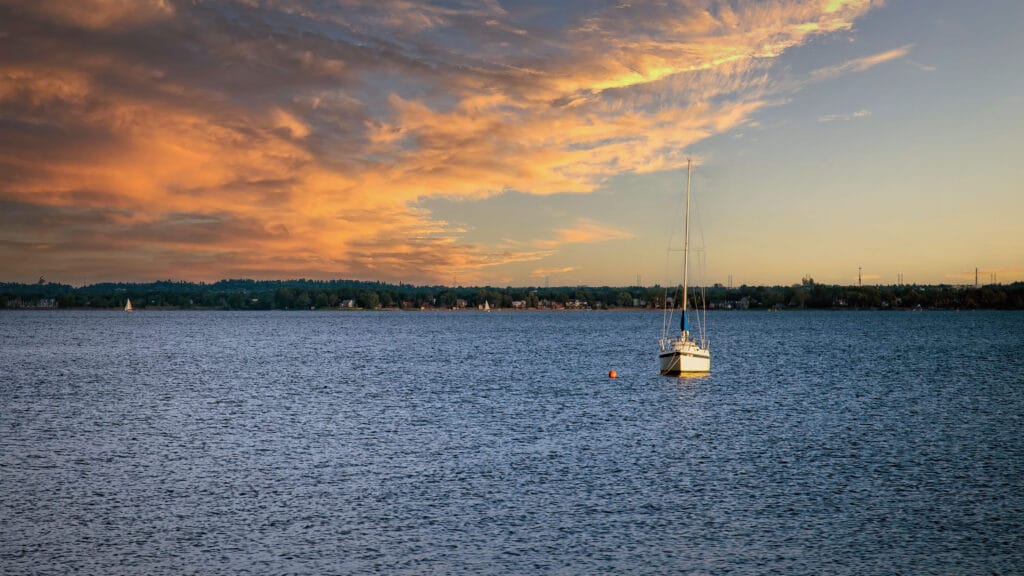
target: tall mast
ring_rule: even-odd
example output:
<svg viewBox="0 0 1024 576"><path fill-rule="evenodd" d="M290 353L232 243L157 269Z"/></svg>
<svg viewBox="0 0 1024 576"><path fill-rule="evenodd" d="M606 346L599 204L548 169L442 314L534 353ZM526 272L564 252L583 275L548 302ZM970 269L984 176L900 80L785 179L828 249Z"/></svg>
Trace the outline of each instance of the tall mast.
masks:
<svg viewBox="0 0 1024 576"><path fill-rule="evenodd" d="M683 276L682 291L683 303L682 308L681 331L687 332L687 325L686 314L688 302L687 281L688 274L689 238L689 215L690 193L691 165L690 159L688 157L687 172L687 183L685 201L684 232L684 257Z"/></svg>

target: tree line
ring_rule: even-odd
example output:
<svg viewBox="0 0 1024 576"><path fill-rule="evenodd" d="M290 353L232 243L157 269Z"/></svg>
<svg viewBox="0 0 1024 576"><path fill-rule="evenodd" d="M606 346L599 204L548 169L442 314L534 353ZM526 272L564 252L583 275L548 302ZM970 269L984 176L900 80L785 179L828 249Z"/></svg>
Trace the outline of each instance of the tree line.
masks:
<svg viewBox="0 0 1024 576"><path fill-rule="evenodd" d="M174 281L170 280L146 283L101 283L79 287L42 281L38 283L0 283L0 302L8 308L120 308L130 298L135 308L251 310L368 309L429 309L478 308L486 304L492 308L548 309L553 308L611 309L626 308L661 308L667 301L679 306L678 288L650 287L466 287L422 286L350 280L261 280L233 279L210 283ZM845 309L1024 309L1024 283L970 287L943 285L846 286L818 284L806 278L802 283L789 286L744 286L729 288L719 285L695 289L690 295L693 305L701 298L713 309L760 309L777 308Z"/></svg>

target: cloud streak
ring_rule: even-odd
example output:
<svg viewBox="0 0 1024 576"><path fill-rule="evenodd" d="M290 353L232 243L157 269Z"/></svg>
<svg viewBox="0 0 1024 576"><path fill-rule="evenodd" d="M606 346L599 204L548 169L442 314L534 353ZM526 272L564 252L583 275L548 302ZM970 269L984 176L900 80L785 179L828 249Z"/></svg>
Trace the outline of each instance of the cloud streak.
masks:
<svg viewBox="0 0 1024 576"><path fill-rule="evenodd" d="M908 55L912 47L908 45L901 47L885 51L875 54L850 60L835 66L825 67L817 70L812 74L812 79L817 81L828 80L852 72L863 72L881 64L904 58Z"/></svg>
<svg viewBox="0 0 1024 576"><path fill-rule="evenodd" d="M846 121L856 119L866 118L871 116L871 112L867 110L860 110L855 112L846 114L833 114L823 115L818 117L818 122Z"/></svg>
<svg viewBox="0 0 1024 576"><path fill-rule="evenodd" d="M635 236L631 233L623 230L619 230L601 223L585 218L577 219L573 227L557 229L553 238L536 242L537 246L543 248L555 248L569 244L589 244L631 238Z"/></svg>
<svg viewBox="0 0 1024 576"><path fill-rule="evenodd" d="M482 199L512 190L528 194L591 193L615 175L676 169L684 165L688 145L748 123L775 95L769 68L778 55L819 35L848 30L874 3L866 1L682 2L653 6L600 6L581 13L559 4L541 7L491 2L348 1L341 8L291 0L215 3L93 0L78 2L0 2L0 199L22 216L0 231L0 251L7 275L33 277L41 268L52 278L89 272L102 278L337 276L428 282L459 278L485 282L489 272L508 263L540 261L564 245L629 237L629 233L588 221L551 231L546 241L511 248L464 243L459 229L414 206L424 198ZM865 69L906 55L906 47L816 71L815 81Z"/></svg>

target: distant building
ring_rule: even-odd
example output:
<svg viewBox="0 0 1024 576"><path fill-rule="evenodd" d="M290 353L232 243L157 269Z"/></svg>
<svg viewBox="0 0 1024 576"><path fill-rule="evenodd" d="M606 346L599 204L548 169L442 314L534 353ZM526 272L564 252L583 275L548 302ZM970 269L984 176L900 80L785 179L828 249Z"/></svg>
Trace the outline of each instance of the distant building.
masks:
<svg viewBox="0 0 1024 576"><path fill-rule="evenodd" d="M49 309L54 309L58 307L56 299L52 298L43 298L36 300L24 300L20 298L16 298L7 300L6 304L8 308Z"/></svg>
<svg viewBox="0 0 1024 576"><path fill-rule="evenodd" d="M345 299L344 301L343 299L339 305L339 308L354 308L355 306L355 301L352 299Z"/></svg>
<svg viewBox="0 0 1024 576"><path fill-rule="evenodd" d="M744 296L737 300L720 300L714 303L713 307L718 308L718 310L748 310L751 306L751 299Z"/></svg>

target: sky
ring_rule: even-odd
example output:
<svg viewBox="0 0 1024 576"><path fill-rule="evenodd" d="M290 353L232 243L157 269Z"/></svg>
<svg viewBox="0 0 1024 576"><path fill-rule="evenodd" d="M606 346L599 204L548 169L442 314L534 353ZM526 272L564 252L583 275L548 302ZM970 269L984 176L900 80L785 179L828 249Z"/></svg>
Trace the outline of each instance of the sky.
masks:
<svg viewBox="0 0 1024 576"><path fill-rule="evenodd" d="M839 284L967 284L1024 281L1024 34L1024 1L714 0L614 1L204 0L0 0L0 281L54 281L79 285L107 281L338 278L421 284L516 286L675 284L680 276L682 200L688 159L692 161L691 271L701 284L793 284L805 278Z"/></svg>

